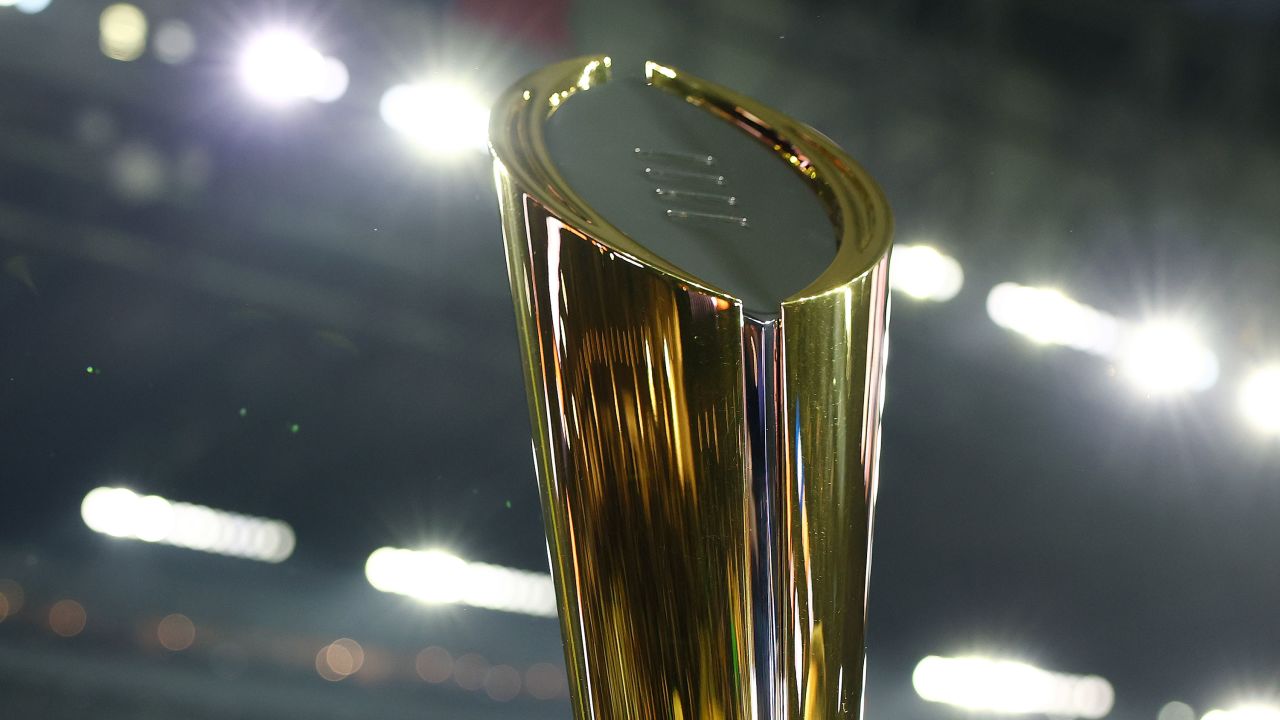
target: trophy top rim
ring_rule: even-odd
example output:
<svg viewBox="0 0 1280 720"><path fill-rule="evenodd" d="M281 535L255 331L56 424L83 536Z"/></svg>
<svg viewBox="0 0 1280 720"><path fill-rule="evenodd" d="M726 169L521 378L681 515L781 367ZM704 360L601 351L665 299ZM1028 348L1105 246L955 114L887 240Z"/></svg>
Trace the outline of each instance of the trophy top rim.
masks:
<svg viewBox="0 0 1280 720"><path fill-rule="evenodd" d="M842 289L874 268L890 249L893 226L892 214L882 190L862 167L830 139L812 127L737 92L650 59L643 64L647 84L682 98L734 125L781 156L821 199L836 232L837 250L829 266L808 285L782 301L780 310ZM498 167L512 177L526 194L599 244L688 285L695 286L741 306L741 299L673 264L622 232L585 202L564 179L553 160L543 136L547 120L575 94L610 81L613 62L607 55L592 55L554 63L525 76L500 96L491 114L489 130L490 149Z"/></svg>

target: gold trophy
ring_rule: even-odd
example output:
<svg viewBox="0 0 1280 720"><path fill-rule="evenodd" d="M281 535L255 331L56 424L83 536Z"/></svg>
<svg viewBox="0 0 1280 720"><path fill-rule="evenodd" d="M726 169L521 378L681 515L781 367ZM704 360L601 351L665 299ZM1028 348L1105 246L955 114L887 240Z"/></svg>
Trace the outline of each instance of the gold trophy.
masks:
<svg viewBox="0 0 1280 720"><path fill-rule="evenodd" d="M614 76L610 57L589 57L555 64L527 76L500 98L492 114L490 136L533 432L533 446L576 719L811 720L860 717L864 677L866 596L884 378L891 215L880 189L852 159L816 130L726 88L651 61Z"/></svg>

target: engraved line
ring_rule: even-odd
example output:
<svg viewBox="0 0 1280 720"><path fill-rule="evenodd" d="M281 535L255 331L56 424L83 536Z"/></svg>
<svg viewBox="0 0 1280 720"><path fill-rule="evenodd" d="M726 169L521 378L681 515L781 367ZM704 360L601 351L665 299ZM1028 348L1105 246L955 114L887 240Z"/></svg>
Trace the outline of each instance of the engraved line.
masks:
<svg viewBox="0 0 1280 720"><path fill-rule="evenodd" d="M637 156L693 163L701 165L710 166L717 164L714 155L697 153L675 152L644 149L637 147L633 151Z"/></svg>
<svg viewBox="0 0 1280 720"><path fill-rule="evenodd" d="M705 220L732 224L742 227L748 227L749 223L747 217L726 215L686 210L669 209L665 211L668 218L679 220Z"/></svg>
<svg viewBox="0 0 1280 720"><path fill-rule="evenodd" d="M724 195L711 193L665 188L656 188L655 193L664 199L676 202L683 200L689 200L728 205L733 206L737 204L737 196Z"/></svg>
<svg viewBox="0 0 1280 720"><path fill-rule="evenodd" d="M693 172L646 167L644 170L645 174L655 179L676 180L690 180L710 183L721 186L726 184L725 176L714 174Z"/></svg>

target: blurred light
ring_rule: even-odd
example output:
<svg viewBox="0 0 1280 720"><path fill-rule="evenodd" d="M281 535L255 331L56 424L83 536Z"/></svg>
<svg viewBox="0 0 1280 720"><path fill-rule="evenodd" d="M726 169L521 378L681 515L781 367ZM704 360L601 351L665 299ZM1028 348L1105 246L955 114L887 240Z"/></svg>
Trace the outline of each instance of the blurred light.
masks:
<svg viewBox="0 0 1280 720"><path fill-rule="evenodd" d="M18 0L11 4L19 11L28 14L36 14L48 8L52 0Z"/></svg>
<svg viewBox="0 0 1280 720"><path fill-rule="evenodd" d="M450 653L442 647L432 646L421 650L415 659L415 669L420 678L427 682L435 684L441 683L449 679L453 672L453 659Z"/></svg>
<svg viewBox="0 0 1280 720"><path fill-rule="evenodd" d="M20 584L15 581L7 579L0 579L0 622L19 612L24 603L24 592Z"/></svg>
<svg viewBox="0 0 1280 720"><path fill-rule="evenodd" d="M499 665L488 669L484 679L484 690L490 699L500 702L506 702L512 700L521 692L521 674L514 668L507 665Z"/></svg>
<svg viewBox="0 0 1280 720"><path fill-rule="evenodd" d="M240 76L250 93L265 102L282 105L308 98L326 102L335 100L345 92L348 80L347 68L341 61L323 55L298 33L282 29L265 31L251 39L244 49L240 63Z"/></svg>
<svg viewBox="0 0 1280 720"><path fill-rule="evenodd" d="M116 3L105 8L99 18L100 46L102 53L110 58L122 61L131 61L140 57L145 49L147 33L147 21L144 13L136 6L126 3Z"/></svg>
<svg viewBox="0 0 1280 720"><path fill-rule="evenodd" d="M73 128L73 134L78 142L89 147L102 147L113 143L118 135L118 126L115 119L109 112L102 108L88 108L77 114Z"/></svg>
<svg viewBox="0 0 1280 720"><path fill-rule="evenodd" d="M914 671L912 681L918 695L928 701L948 704L969 709L1009 714L1037 714L1094 719L1106 716L1112 708L1114 697L1112 686L1105 679L1095 676L1079 676L1046 671L1024 663L975 657L949 658L930 656L919 661Z"/></svg>
<svg viewBox="0 0 1280 720"><path fill-rule="evenodd" d="M1269 434L1280 434L1280 364L1256 369L1246 379L1240 389L1238 399L1241 411L1249 423L1260 431Z"/></svg>
<svg viewBox="0 0 1280 720"><path fill-rule="evenodd" d="M536 663L526 671L525 680L525 685L530 695L537 699L544 700L552 699L560 695L566 687L566 680L561 669L549 663Z"/></svg>
<svg viewBox="0 0 1280 720"><path fill-rule="evenodd" d="M162 62L169 64L182 64L189 60L196 50L197 44L196 38L191 26L182 20L170 19L162 22L158 25L153 37L152 45L155 56Z"/></svg>
<svg viewBox="0 0 1280 720"><path fill-rule="evenodd" d="M484 657L476 653L468 653L458 658L454 666L453 678L456 684L464 690L475 691L480 689L484 683L488 668L488 662Z"/></svg>
<svg viewBox="0 0 1280 720"><path fill-rule="evenodd" d="M141 496L125 488L100 487L89 492L82 502L81 513L85 524L95 531L118 538L128 538L274 563L288 559L295 546L295 538L292 528L282 521L248 516L181 502L173 502L157 496Z"/></svg>
<svg viewBox="0 0 1280 720"><path fill-rule="evenodd" d="M1115 349L1119 340L1120 325L1117 319L1105 313L1073 300L1057 290L1024 286L1013 283L1000 283L991 290L987 299L987 313L997 325L1021 334L1037 343L1059 345L1099 355L1110 355Z"/></svg>
<svg viewBox="0 0 1280 720"><path fill-rule="evenodd" d="M959 263L954 259L927 245L898 245L893 248L890 266L890 282L892 288L916 299L942 302L955 298L963 284L963 272Z"/></svg>
<svg viewBox="0 0 1280 720"><path fill-rule="evenodd" d="M1205 390L1216 382L1218 375L1218 362L1214 353L1201 343L1189 327L1181 323L1167 320L1158 320L1146 323L1128 332L1117 356L1122 373L1141 390L1152 395L1167 395L1180 392Z"/></svg>
<svg viewBox="0 0 1280 720"><path fill-rule="evenodd" d="M51 607L48 619L51 630L56 634L63 637L73 637L82 632L86 625L87 617L84 607L74 600L65 599L57 602Z"/></svg>
<svg viewBox="0 0 1280 720"><path fill-rule="evenodd" d="M431 81L422 83L396 85L385 92L380 103L381 116L388 125L404 135L417 146L431 154L440 155L456 154L468 150L487 151L489 112L487 106L479 100L471 90L459 84L445 81Z"/></svg>
<svg viewBox="0 0 1280 720"><path fill-rule="evenodd" d="M138 141L131 141L123 144L113 153L108 163L108 177L111 187L122 199L137 203L148 203L159 199L166 190L168 183L168 172L164 156L149 144Z"/></svg>
<svg viewBox="0 0 1280 720"><path fill-rule="evenodd" d="M18 0L0 0L0 7L10 7L15 6L18 2Z"/></svg>
<svg viewBox="0 0 1280 720"><path fill-rule="evenodd" d="M553 584L549 575L479 563L469 563L449 553L438 550L418 551L383 547L373 552L367 560L365 571L369 583L381 591L405 595L430 604L461 604L484 608L554 618L557 614Z"/></svg>
<svg viewBox="0 0 1280 720"><path fill-rule="evenodd" d="M342 97L348 88L349 80L349 73L346 65L339 59L332 57L325 57L321 74L311 94L312 98L320 102L332 102Z"/></svg>
<svg viewBox="0 0 1280 720"><path fill-rule="evenodd" d="M1185 703L1177 701L1171 701L1163 706L1158 713L1156 720L1197 720L1193 709Z"/></svg>
<svg viewBox="0 0 1280 720"><path fill-rule="evenodd" d="M320 649L316 657L316 670L324 679L334 682L339 681L358 672L365 662L365 652L358 642L348 638L341 638Z"/></svg>
<svg viewBox="0 0 1280 720"><path fill-rule="evenodd" d="M171 651L178 652L188 649L195 642L196 630L194 623L184 615L175 613L167 616L160 621L157 627L157 636L160 643L163 647Z"/></svg>
<svg viewBox="0 0 1280 720"><path fill-rule="evenodd" d="M1241 705L1231 710L1215 709L1210 711L1203 716L1202 720L1280 720L1280 708L1272 706L1259 704Z"/></svg>

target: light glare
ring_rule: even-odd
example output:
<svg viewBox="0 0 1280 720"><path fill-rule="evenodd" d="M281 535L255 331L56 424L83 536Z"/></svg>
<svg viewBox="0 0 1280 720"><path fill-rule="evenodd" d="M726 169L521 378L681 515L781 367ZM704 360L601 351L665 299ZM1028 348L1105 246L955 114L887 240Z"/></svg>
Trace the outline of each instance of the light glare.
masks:
<svg viewBox="0 0 1280 720"><path fill-rule="evenodd" d="M554 589L549 575L480 563L471 563L442 550L418 551L385 547L372 552L366 563L366 576L371 585L381 591L409 596L429 604L460 604L483 608L547 617L556 616Z"/></svg>
<svg viewBox="0 0 1280 720"><path fill-rule="evenodd" d="M1246 420L1256 429L1267 434L1280 435L1280 363L1258 369L1250 374L1240 388L1238 397L1239 407Z"/></svg>
<svg viewBox="0 0 1280 720"><path fill-rule="evenodd" d="M1218 361L1213 352L1200 342L1192 330L1183 323L1169 320L1155 320L1131 330L1121 349L1118 359L1122 372L1139 389L1151 395L1168 395L1186 391L1199 391L1207 389L1216 382L1218 375Z"/></svg>
<svg viewBox="0 0 1280 720"><path fill-rule="evenodd" d="M955 298L963 285L963 272L959 262L928 245L900 245L893 248L890 266L890 284L893 289L915 299L942 302Z"/></svg>
<svg viewBox="0 0 1280 720"><path fill-rule="evenodd" d="M385 92L380 103L380 113L385 122L423 150L434 155L456 154L466 150L487 150L489 110L471 90L457 83L445 81L430 81L425 83L396 85Z"/></svg>
<svg viewBox="0 0 1280 720"><path fill-rule="evenodd" d="M1261 704L1245 704L1229 710L1219 709L1212 709L1204 715L1202 720L1280 720L1280 708Z"/></svg>
<svg viewBox="0 0 1280 720"><path fill-rule="evenodd" d="M326 58L301 35L289 30L275 29L261 33L250 40L241 55L240 70L241 78L249 92L262 101L276 105L284 105L305 99L328 101L336 99L345 92L347 82L345 65L333 58Z"/></svg>
<svg viewBox="0 0 1280 720"><path fill-rule="evenodd" d="M988 314L996 324L1023 335L1039 344L1061 345L1098 355L1109 355L1118 344L1120 325L1117 319L1103 312L1078 302L1055 289L1032 287L1007 282L996 285L990 292L987 299Z"/></svg>
<svg viewBox="0 0 1280 720"><path fill-rule="evenodd" d="M930 655L919 662L914 671L912 681L917 694L927 701L943 703L974 710L983 710L1004 714L1037 714L1094 719L1106 716L1114 703L1114 692L1109 682L1098 676L1082 676L1050 672L1021 662L973 657L947 658Z"/></svg>
<svg viewBox="0 0 1280 720"><path fill-rule="evenodd" d="M132 539L275 563L288 559L295 546L295 538L292 528L282 521L248 516L216 510L202 506L170 501L156 495L142 496L126 488L100 487L89 492L82 501L81 514L86 525L94 531L114 537Z"/></svg>

